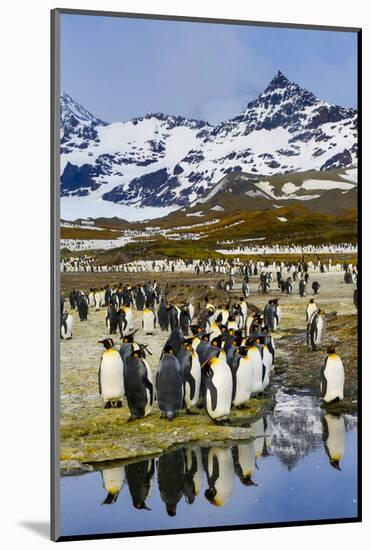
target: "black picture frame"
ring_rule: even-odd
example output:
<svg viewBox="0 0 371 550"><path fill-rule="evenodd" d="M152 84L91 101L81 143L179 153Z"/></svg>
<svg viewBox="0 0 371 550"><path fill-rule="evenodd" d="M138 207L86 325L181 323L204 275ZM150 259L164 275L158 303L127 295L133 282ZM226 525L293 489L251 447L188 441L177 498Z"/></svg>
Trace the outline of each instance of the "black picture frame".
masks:
<svg viewBox="0 0 371 550"><path fill-rule="evenodd" d="M51 164L51 242L51 333L50 337L51 347L51 384L50 388L51 414L50 452L51 456L51 501L50 505L51 539L58 542L65 541L150 536L169 534L230 531L330 524L353 523L362 521L362 368L361 357L362 309L362 194L362 29L357 27L342 27L322 25L298 24L279 22L267 22L243 20L136 13L56 8L51 11L51 148L50 152ZM60 19L63 14L140 19L146 19L200 23L221 24L315 30L350 32L357 34L357 73L358 125L358 246L359 266L358 285L359 293L358 316L358 443L357 452L358 484L357 517L319 520L290 521L275 523L217 526L209 527L176 529L65 536L60 534L60 489L59 452L60 436L59 432L60 412L59 398L60 392L60 377L58 365L60 356L59 334L60 318L59 292L60 286L60 249L59 245L60 223L60 197L59 193L60 175L60 139L59 134L60 90Z"/></svg>

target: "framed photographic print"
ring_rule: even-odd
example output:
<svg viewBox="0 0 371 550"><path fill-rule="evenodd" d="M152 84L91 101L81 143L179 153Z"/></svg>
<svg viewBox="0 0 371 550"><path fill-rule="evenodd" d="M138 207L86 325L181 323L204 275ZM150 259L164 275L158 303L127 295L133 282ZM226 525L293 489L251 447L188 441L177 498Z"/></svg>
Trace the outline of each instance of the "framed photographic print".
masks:
<svg viewBox="0 0 371 550"><path fill-rule="evenodd" d="M361 106L360 83L361 29L57 9L52 15L52 539L63 540L361 521L360 393L361 375L359 347L360 278Z"/></svg>

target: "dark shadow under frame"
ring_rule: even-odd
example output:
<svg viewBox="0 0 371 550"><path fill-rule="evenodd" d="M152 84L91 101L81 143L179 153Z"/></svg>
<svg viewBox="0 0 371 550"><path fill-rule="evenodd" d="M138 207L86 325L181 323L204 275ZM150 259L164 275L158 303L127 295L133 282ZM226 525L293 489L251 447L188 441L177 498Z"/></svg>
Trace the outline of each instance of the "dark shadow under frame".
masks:
<svg viewBox="0 0 371 550"><path fill-rule="evenodd" d="M51 456L50 529L51 539L55 541L85 540L159 535L170 534L212 532L294 526L317 525L362 522L362 372L361 347L362 321L362 266L360 260L362 256L362 82L362 28L263 22L241 20L135 13L109 12L104 11L57 8L51 11L51 117L50 121L51 141L51 239L50 243L51 267L51 387L51 430L50 434ZM60 371L59 367L60 351L60 306L59 302L60 282L60 123L60 18L62 14L157 20L264 27L350 32L357 33L357 103L358 179L357 196L358 218L358 286L359 292L358 307L358 399L357 496L357 517L322 520L291 521L276 523L251 524L160 530L66 536L60 536L60 467L59 463L60 425Z"/></svg>

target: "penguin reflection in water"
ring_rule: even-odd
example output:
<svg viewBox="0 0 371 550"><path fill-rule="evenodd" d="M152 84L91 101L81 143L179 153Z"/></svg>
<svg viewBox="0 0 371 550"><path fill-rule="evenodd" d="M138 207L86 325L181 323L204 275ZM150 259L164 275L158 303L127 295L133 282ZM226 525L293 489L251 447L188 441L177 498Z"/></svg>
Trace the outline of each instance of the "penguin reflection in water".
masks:
<svg viewBox="0 0 371 550"><path fill-rule="evenodd" d="M146 504L146 499L150 496L153 476L155 469L155 463L153 458L148 460L143 460L127 465L125 468L126 477L134 508L141 510L151 510Z"/></svg>
<svg viewBox="0 0 371 550"><path fill-rule="evenodd" d="M185 499L188 504L192 504L200 491L202 483L202 459L200 447L188 447L184 450L185 462L185 468L184 493Z"/></svg>
<svg viewBox="0 0 371 550"><path fill-rule="evenodd" d="M327 357L324 364L321 369L320 376L320 395L324 402L328 403L336 401L340 401L344 399L344 369L343 364L340 358L337 354L334 345L327 348Z"/></svg>
<svg viewBox="0 0 371 550"><path fill-rule="evenodd" d="M177 449L177 450L167 453L159 457L157 469L158 473L158 485L161 499L165 504L167 512L169 516L175 516L178 502L182 499L185 480L185 463L184 454L182 449Z"/></svg>
<svg viewBox="0 0 371 550"><path fill-rule="evenodd" d="M125 481L125 466L118 466L118 467L102 469L101 473L104 488L107 493L106 497L102 504L112 504L116 502L123 485Z"/></svg>
<svg viewBox="0 0 371 550"><path fill-rule="evenodd" d="M230 498L233 492L234 482L234 466L231 448L211 447L208 451L206 465L206 471L208 486L208 488L205 492L206 499L212 504L216 506L223 506Z"/></svg>
<svg viewBox="0 0 371 550"><path fill-rule="evenodd" d="M340 461L343 457L345 450L345 424L344 419L341 415L326 413L322 419L323 433L323 442L326 453L329 459L329 463L334 469L341 470Z"/></svg>
<svg viewBox="0 0 371 550"><path fill-rule="evenodd" d="M255 462L256 462L254 441L252 440L247 443L239 444L233 447L232 451L234 466L234 470L237 476L240 480L243 485L248 486L255 486L257 485L252 479L255 469Z"/></svg>
<svg viewBox="0 0 371 550"><path fill-rule="evenodd" d="M110 338L98 341L103 345L105 349L102 356L98 374L99 393L103 399L105 408L122 407L122 403L124 398L124 365L120 353L114 349L114 341Z"/></svg>

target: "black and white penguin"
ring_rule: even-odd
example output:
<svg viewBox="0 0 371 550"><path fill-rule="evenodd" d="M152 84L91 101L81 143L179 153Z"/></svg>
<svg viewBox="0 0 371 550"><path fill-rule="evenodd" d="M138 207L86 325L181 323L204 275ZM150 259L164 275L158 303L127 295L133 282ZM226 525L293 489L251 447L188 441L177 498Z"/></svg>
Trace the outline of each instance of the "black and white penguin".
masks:
<svg viewBox="0 0 371 550"><path fill-rule="evenodd" d="M179 325L182 332L186 337L189 333L190 326L191 322L191 318L189 310L187 306L186 305L181 309L179 317Z"/></svg>
<svg viewBox="0 0 371 550"><path fill-rule="evenodd" d="M148 460L143 460L125 465L125 473L127 482L132 499L133 507L140 510L151 510L146 504L146 499L150 496L151 490L152 480L155 470L155 462L153 458Z"/></svg>
<svg viewBox="0 0 371 550"><path fill-rule="evenodd" d="M173 348L169 345L165 345L156 375L156 387L157 399L161 417L167 417L170 421L180 411L183 405L184 391L183 379L180 364L177 358L175 357Z"/></svg>
<svg viewBox="0 0 371 550"><path fill-rule="evenodd" d="M187 414L192 414L191 409L199 402L201 379L201 368L199 358L192 346L192 339L184 341L181 357L178 356L184 381L184 403Z"/></svg>
<svg viewBox="0 0 371 550"><path fill-rule="evenodd" d="M235 365L233 372L235 379L235 389L233 399L233 405L236 407L241 408L245 406L251 396L253 385L253 372L250 358L248 356L248 352L246 348L240 348L239 353L236 358Z"/></svg>
<svg viewBox="0 0 371 550"><path fill-rule="evenodd" d="M201 366L205 382L205 405L206 411L210 418L215 422L220 422L226 420L230 413L232 401L233 385L232 374L230 368L223 357L213 357Z"/></svg>
<svg viewBox="0 0 371 550"><path fill-rule="evenodd" d="M323 340L325 331L325 314L323 310L319 309L312 317L307 329L308 331L307 344L309 340L311 345L313 351L316 351L321 344Z"/></svg>
<svg viewBox="0 0 371 550"><path fill-rule="evenodd" d="M182 449L178 449L171 452L166 453L160 456L158 460L157 470L158 474L158 485L161 499L165 504L167 512L169 516L175 516L178 502L182 499L185 480L185 463L184 454Z"/></svg>
<svg viewBox="0 0 371 550"><path fill-rule="evenodd" d="M205 492L205 496L208 501L215 506L222 506L226 504L232 495L234 487L234 468L232 452L230 448L216 447L212 447L208 450L207 461L207 476L208 488Z"/></svg>
<svg viewBox="0 0 371 550"><path fill-rule="evenodd" d="M329 403L333 401L340 401L344 399L344 369L343 364L340 358L337 354L334 345L327 348L327 356L324 364L321 369L320 376L320 395L325 403Z"/></svg>
<svg viewBox="0 0 371 550"><path fill-rule="evenodd" d="M106 326L109 332L109 334L116 334L119 326L119 314L116 310L114 306L110 303L107 308L106 319Z"/></svg>
<svg viewBox="0 0 371 550"><path fill-rule="evenodd" d="M250 362L252 373L251 394L257 394L263 392L264 369L262 355L257 345L251 340L249 340L245 343L248 349L247 356Z"/></svg>
<svg viewBox="0 0 371 550"><path fill-rule="evenodd" d="M271 331L275 331L277 329L279 321L278 318L276 304L275 306L274 300L269 300L268 304L265 306L264 311L264 316L265 322L268 326ZM250 325L249 329L252 326Z"/></svg>
<svg viewBox="0 0 371 550"><path fill-rule="evenodd" d="M323 416L322 421L323 433L322 437L325 451L329 459L330 466L341 471L340 462L344 455L345 449L345 424L343 416L330 413L328 413Z"/></svg>
<svg viewBox="0 0 371 550"><path fill-rule="evenodd" d="M73 318L71 314L67 312L66 312L62 314L61 321L61 338L66 340L72 338Z"/></svg>
<svg viewBox="0 0 371 550"><path fill-rule="evenodd" d="M313 298L311 299L310 299L306 309L306 322L310 324L312 319L312 317L318 310L318 308Z"/></svg>
<svg viewBox="0 0 371 550"><path fill-rule="evenodd" d="M199 494L202 484L202 461L201 452L199 447L191 447L187 446L184 451L185 463L185 473L184 488L183 490L185 499L188 504L193 504L197 495Z"/></svg>
<svg viewBox="0 0 371 550"><path fill-rule="evenodd" d="M99 393L104 400L105 408L118 407L122 407L122 403L124 398L124 365L120 353L114 349L114 343L111 337L97 342L103 344L106 351L102 355L98 375Z"/></svg>
<svg viewBox="0 0 371 550"><path fill-rule="evenodd" d="M176 329L174 328L179 328L179 312L177 307L171 304L169 307L169 321L171 330Z"/></svg>
<svg viewBox="0 0 371 550"><path fill-rule="evenodd" d="M319 293L320 285L318 281L314 281L312 284L312 288L313 292L315 295Z"/></svg>
<svg viewBox="0 0 371 550"><path fill-rule="evenodd" d="M156 316L155 312L151 309L147 307L143 310L142 321L142 327L146 335L153 335L154 332L156 328Z"/></svg>
<svg viewBox="0 0 371 550"><path fill-rule="evenodd" d="M82 293L79 297L77 304L80 321L86 321L88 317L88 304L84 295Z"/></svg>
<svg viewBox="0 0 371 550"><path fill-rule="evenodd" d="M158 320L161 330L162 331L168 331L170 322L169 315L169 309L164 299L162 298L157 312Z"/></svg>
<svg viewBox="0 0 371 550"><path fill-rule="evenodd" d="M154 397L154 388L152 371L147 362L143 357L143 350L139 349L133 351L132 355L125 358L124 369L124 384L128 407L130 411L130 415L129 420L134 420L145 417L151 413L153 407Z"/></svg>
<svg viewBox="0 0 371 550"><path fill-rule="evenodd" d="M106 497L102 504L112 504L117 501L120 492L125 482L125 466L124 465L111 468L104 468L101 472L103 484L104 489L107 493Z"/></svg>
<svg viewBox="0 0 371 550"><path fill-rule="evenodd" d="M252 440L246 443L242 443L237 445L232 448L232 452L234 465L234 470L237 476L240 480L243 485L248 486L255 486L257 485L252 479L255 469L255 460L256 462L255 452L254 441Z"/></svg>
<svg viewBox="0 0 371 550"><path fill-rule="evenodd" d="M164 347L169 346L171 347L175 356L177 356L181 349L183 345L184 339L184 337L179 328L175 327L171 332L166 342Z"/></svg>

